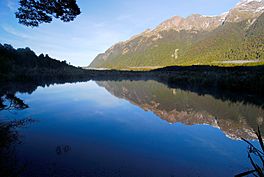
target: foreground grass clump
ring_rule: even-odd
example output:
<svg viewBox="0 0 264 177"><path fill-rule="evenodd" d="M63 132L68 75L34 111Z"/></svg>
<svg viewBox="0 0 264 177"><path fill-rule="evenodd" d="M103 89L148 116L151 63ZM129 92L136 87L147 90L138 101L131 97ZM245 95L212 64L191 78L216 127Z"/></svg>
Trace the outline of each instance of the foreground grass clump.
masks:
<svg viewBox="0 0 264 177"><path fill-rule="evenodd" d="M257 131L256 130L256 135L257 135L260 147L260 150L247 140L243 138L241 139L244 141L249 145L248 148L248 157L253 168L253 169L242 173L235 176L236 177L240 177L247 176L252 174L254 176L263 177L264 175L264 145L261 133L259 127Z"/></svg>

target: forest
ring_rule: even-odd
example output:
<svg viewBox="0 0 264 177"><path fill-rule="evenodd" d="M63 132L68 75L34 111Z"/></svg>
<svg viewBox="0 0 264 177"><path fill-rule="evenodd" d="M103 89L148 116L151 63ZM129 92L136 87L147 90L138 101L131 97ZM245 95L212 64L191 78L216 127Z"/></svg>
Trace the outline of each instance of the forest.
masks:
<svg viewBox="0 0 264 177"><path fill-rule="evenodd" d="M86 72L82 68L78 68L73 66L69 64L65 61L60 61L52 58L47 55L41 54L38 57L29 47L14 49L10 44L3 44L5 45L0 44L0 81L11 80L31 80L35 78L46 77L52 77L50 76L59 77L66 77L81 76Z"/></svg>

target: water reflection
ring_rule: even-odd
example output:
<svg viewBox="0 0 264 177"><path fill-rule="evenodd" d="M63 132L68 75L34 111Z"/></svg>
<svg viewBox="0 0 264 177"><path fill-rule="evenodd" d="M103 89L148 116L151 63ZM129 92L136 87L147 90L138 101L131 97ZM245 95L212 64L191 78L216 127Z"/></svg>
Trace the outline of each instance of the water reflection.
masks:
<svg viewBox="0 0 264 177"><path fill-rule="evenodd" d="M170 123L182 123L187 125L206 124L220 128L228 136L234 139L239 139L242 137L246 139L255 139L256 137L254 130L259 126L263 124L264 109L262 107L251 104L245 104L241 102L224 101L213 97L209 95L199 95L195 93L178 89L172 89L162 84L155 81L98 81L97 84L107 89L112 94L120 98L125 99L147 111L151 111L161 118Z"/></svg>
<svg viewBox="0 0 264 177"><path fill-rule="evenodd" d="M9 177L17 177L21 175L25 170L26 168L25 164L24 164L20 162L19 161L16 156L16 151L17 145L21 144L20 134L19 133L17 129L23 127L27 126L32 123L34 122L34 120L30 118L26 118L19 120L5 121L1 121L0 124L0 176Z"/></svg>
<svg viewBox="0 0 264 177"><path fill-rule="evenodd" d="M0 127L5 133L0 134L2 136L12 138L0 138L8 140L5 147L10 150L15 147L14 151L0 159L0 176L17 176L6 172L2 175L1 169L7 169L6 165L12 169L18 169L21 177L35 176L33 177L56 176L60 177L71 176L150 176L230 176L250 169L246 152L246 145L240 141L233 141L242 137L249 140L255 139L254 128L263 124L264 109L260 106L239 101L235 102L227 99L221 100L209 95L200 95L193 92L170 88L158 81L103 81L58 85L42 88L35 85L31 87L21 85L17 86L13 85L0 89L1 97L0 125L9 125ZM32 124L33 120L18 119L22 117L32 117L39 122ZM15 164L7 164L7 159ZM27 91L28 87L28 94L21 94ZM229 138L225 137L222 132L226 134ZM0 149L4 149L2 145Z"/></svg>
<svg viewBox="0 0 264 177"><path fill-rule="evenodd" d="M20 135L17 129L23 127L25 127L35 122L32 118L14 119L16 120L2 119L0 116L0 176L11 177L16 177L21 175L25 169L25 164L22 164L17 160L16 155L16 147L17 145L22 143L20 137ZM4 94L0 95L0 111L7 111L11 112L16 111L20 111L28 108L29 106L25 104L23 100L15 96L15 94L11 94L7 93L8 94Z"/></svg>
<svg viewBox="0 0 264 177"><path fill-rule="evenodd" d="M9 111L18 110L22 110L28 108L28 105L23 102L24 101L20 99L13 94L8 94L1 96L0 94L0 111L5 110L11 110Z"/></svg>
<svg viewBox="0 0 264 177"><path fill-rule="evenodd" d="M67 145L59 145L61 146L57 146L56 149L56 154L59 155L63 155L69 153L71 150L71 146Z"/></svg>

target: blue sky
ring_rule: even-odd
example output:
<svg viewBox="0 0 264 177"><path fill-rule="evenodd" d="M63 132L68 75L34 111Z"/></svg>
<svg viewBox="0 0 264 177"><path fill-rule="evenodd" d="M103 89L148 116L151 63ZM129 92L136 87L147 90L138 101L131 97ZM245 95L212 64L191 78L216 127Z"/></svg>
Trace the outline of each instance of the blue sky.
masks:
<svg viewBox="0 0 264 177"><path fill-rule="evenodd" d="M124 40L149 28L153 28L163 21L173 16L177 15L185 17L192 14L197 13L207 15L216 15L227 11L240 1L238 0L150 0L76 0L81 10L82 14L77 17L74 22L66 23L56 20L49 24L43 24L37 28L31 28L20 25L14 15L19 0L0 0L0 43L7 43L12 45L16 48L25 47L29 47L38 54L43 53L60 60L66 60L72 64L78 66L86 66L94 59L96 55L103 52L108 48L117 42Z"/></svg>

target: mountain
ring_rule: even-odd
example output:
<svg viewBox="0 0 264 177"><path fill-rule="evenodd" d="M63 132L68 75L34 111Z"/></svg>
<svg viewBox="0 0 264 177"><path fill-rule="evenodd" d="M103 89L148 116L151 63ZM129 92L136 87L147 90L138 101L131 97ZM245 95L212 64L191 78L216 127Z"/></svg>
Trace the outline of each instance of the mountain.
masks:
<svg viewBox="0 0 264 177"><path fill-rule="evenodd" d="M116 44L110 48L103 54L99 54L89 66L95 68L115 68L119 69L126 68L149 67L161 67L175 65L211 64L223 64L227 63L231 64L253 62L260 62L264 61L264 40L263 36L264 20L264 0L242 0L233 8L227 12L217 16L207 16L194 14L186 18L176 16L169 19L162 23L152 30L149 29L138 35L134 36L130 39Z"/></svg>
<svg viewBox="0 0 264 177"><path fill-rule="evenodd" d="M157 115L160 118L170 123L182 123L186 125L207 124L219 128L229 137L235 139L239 139L242 137L246 139L256 139L254 131L257 127L255 126L262 124L264 111L263 107L250 104L245 104L242 102L233 102L228 100L224 101L213 97L209 95L200 95L196 93L177 89L168 88L167 86L155 81L98 81L96 82L99 86L103 87L113 95L119 98L124 99L146 111L150 111Z"/></svg>

